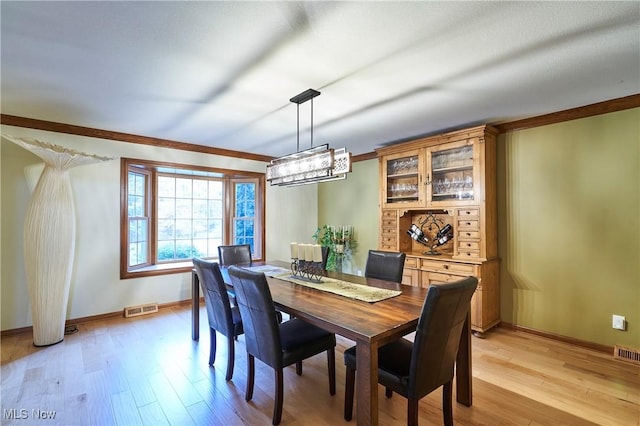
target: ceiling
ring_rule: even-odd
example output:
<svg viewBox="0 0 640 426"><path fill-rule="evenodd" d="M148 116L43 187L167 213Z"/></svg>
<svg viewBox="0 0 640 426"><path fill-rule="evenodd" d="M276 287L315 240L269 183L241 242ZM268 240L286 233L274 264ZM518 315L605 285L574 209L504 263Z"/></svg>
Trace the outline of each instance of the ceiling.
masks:
<svg viewBox="0 0 640 426"><path fill-rule="evenodd" d="M313 100L313 143L347 148L355 155L370 152L383 145L482 123L502 123L640 93L640 2L213 2L1 2L1 111L5 114L279 157L297 150L297 106L288 99L311 87L322 93ZM311 101L300 105L300 150L310 147Z"/></svg>

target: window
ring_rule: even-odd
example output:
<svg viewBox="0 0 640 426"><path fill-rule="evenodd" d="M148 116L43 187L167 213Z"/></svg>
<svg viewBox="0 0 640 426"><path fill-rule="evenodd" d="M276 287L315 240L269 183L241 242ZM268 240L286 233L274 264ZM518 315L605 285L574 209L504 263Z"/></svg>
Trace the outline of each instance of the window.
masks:
<svg viewBox="0 0 640 426"><path fill-rule="evenodd" d="M195 257L214 257L217 253L217 247L223 243L223 203L224 179L197 177L179 177L169 174L159 174L157 180L157 262L164 262Z"/></svg>
<svg viewBox="0 0 640 426"><path fill-rule="evenodd" d="M253 254L254 250L255 210L256 186L255 182L241 181L234 181L233 184L234 191L233 232L234 237L233 244L250 244Z"/></svg>
<svg viewBox="0 0 640 426"><path fill-rule="evenodd" d="M264 222L264 174L260 173L198 167L193 166L152 162L124 158L122 162L122 167L121 252L121 277L126 278L189 271L192 267L190 258L197 257L217 259L219 244L251 244L253 259L261 259L264 248L263 238Z"/></svg>
<svg viewBox="0 0 640 426"><path fill-rule="evenodd" d="M135 267L149 263L149 212L149 172L142 170L128 172L128 189L127 198L128 220L128 244L129 258L128 263L129 267Z"/></svg>

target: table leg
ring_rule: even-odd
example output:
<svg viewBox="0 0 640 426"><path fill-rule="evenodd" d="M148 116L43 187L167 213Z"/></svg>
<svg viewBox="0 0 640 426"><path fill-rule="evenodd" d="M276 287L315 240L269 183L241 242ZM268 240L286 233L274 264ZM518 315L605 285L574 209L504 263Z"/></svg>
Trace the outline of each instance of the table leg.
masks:
<svg viewBox="0 0 640 426"><path fill-rule="evenodd" d="M199 279L194 269L192 272L192 340L199 340L199 298L200 300L199 291Z"/></svg>
<svg viewBox="0 0 640 426"><path fill-rule="evenodd" d="M367 425L378 425L378 349L377 344L373 344L369 342L357 341L356 346L357 365L356 374L357 422L358 426Z"/></svg>
<svg viewBox="0 0 640 426"><path fill-rule="evenodd" d="M470 314L469 311L464 324L460 339L459 348L456 361L456 388L457 402L458 402L466 406L472 406L472 366L471 337Z"/></svg>

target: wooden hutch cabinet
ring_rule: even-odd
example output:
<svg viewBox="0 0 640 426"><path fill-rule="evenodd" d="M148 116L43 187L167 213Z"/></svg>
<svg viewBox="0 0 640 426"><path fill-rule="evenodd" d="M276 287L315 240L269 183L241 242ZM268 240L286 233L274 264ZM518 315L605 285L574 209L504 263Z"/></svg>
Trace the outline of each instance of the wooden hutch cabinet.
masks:
<svg viewBox="0 0 640 426"><path fill-rule="evenodd" d="M403 279L404 284L426 287L433 284L450 282L472 274L480 280L471 303L471 315L472 329L477 333L482 333L500 323L499 290L499 260L497 255L496 148L496 129L487 125L415 140L382 148L376 150L380 167L380 217L381 231L379 245L381 250L406 252L406 258ZM439 232L446 231L450 227L448 241L438 246L442 236ZM421 238L412 237L408 231L412 227L423 233Z"/></svg>

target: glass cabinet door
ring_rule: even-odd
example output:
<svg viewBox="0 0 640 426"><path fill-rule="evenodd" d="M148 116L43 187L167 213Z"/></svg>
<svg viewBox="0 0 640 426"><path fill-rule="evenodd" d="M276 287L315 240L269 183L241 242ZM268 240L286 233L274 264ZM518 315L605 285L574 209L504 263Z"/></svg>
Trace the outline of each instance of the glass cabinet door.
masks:
<svg viewBox="0 0 640 426"><path fill-rule="evenodd" d="M427 200L429 205L436 205L442 203L449 205L471 204L477 199L476 157L473 140L448 144L428 149L427 154L428 171L427 184Z"/></svg>
<svg viewBox="0 0 640 426"><path fill-rule="evenodd" d="M396 204L411 205L420 203L423 199L421 185L422 157L419 150L413 151L396 155L390 155L383 158L382 166L383 168L382 172L385 198L383 201L387 206Z"/></svg>

